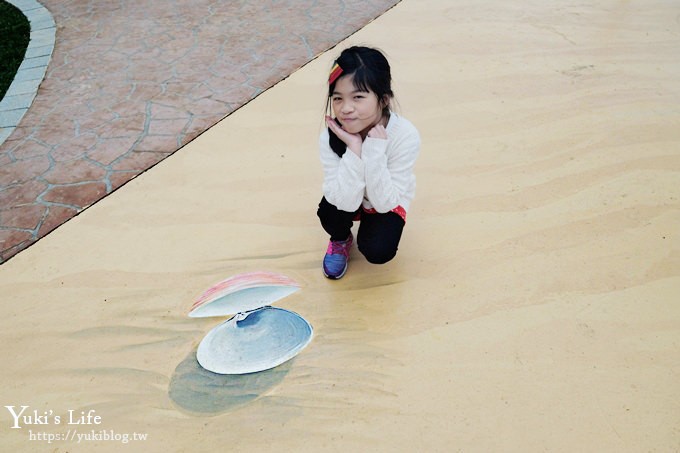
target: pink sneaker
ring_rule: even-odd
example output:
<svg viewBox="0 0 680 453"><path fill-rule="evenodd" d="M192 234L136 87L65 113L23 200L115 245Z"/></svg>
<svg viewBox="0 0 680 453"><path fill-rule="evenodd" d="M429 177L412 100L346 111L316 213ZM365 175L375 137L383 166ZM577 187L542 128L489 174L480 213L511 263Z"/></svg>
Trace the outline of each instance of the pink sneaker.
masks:
<svg viewBox="0 0 680 453"><path fill-rule="evenodd" d="M349 253L353 240L353 236L350 232L349 238L344 241L330 241L323 262L323 272L326 277L332 279L339 279L344 276L348 267Z"/></svg>

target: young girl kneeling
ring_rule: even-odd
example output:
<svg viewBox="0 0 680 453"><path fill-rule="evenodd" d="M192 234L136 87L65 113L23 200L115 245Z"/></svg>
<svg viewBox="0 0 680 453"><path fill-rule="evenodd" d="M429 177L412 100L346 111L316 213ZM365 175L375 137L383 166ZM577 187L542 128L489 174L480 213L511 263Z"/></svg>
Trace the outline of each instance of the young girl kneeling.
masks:
<svg viewBox="0 0 680 453"><path fill-rule="evenodd" d="M396 254L408 210L415 193L414 164L419 152L420 138L417 130L409 121L391 111L390 106L394 96L391 87L391 75L389 63L380 51L365 47L352 47L343 51L330 72L327 111L335 116L326 116L327 127L320 135L320 156L324 171L323 194L317 213L324 229L331 237L323 263L324 276L334 279L340 279L346 272L353 238L351 228L355 219L360 221L357 237L358 249L370 263L381 264L390 261Z"/></svg>

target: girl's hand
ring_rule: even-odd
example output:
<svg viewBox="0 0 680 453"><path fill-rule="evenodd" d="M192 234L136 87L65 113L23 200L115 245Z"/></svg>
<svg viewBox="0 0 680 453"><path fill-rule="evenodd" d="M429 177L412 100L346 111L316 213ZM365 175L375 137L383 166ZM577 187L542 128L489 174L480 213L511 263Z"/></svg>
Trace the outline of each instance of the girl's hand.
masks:
<svg viewBox="0 0 680 453"><path fill-rule="evenodd" d="M336 123L336 121L329 116L326 116L326 123L330 130L347 145L348 148L358 156L361 157L361 153L362 139L360 133L352 134L344 130L341 126Z"/></svg>
<svg viewBox="0 0 680 453"><path fill-rule="evenodd" d="M387 133L385 127L379 124L375 126L368 132L367 136L373 138L381 139L385 139L386 140L388 138Z"/></svg>

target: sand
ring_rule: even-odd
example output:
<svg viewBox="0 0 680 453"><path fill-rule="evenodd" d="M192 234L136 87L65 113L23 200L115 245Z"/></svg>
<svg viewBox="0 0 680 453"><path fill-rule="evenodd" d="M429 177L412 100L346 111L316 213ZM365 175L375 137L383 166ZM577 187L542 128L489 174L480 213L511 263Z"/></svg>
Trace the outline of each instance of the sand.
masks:
<svg viewBox="0 0 680 453"><path fill-rule="evenodd" d="M404 0L395 8L227 118L178 152L0 267L0 402L41 417L14 430L11 411L2 408L0 446L3 451L120 451L126 434L130 451L483 451L677 451L680 447L680 107L680 9L676 2L460 2ZM383 48L391 59L401 113L418 126L424 142L417 166L418 187L397 259L383 266L369 265L355 249L347 276L338 282L324 279L319 265L327 242L315 216L322 176L316 146L324 108L324 79L335 55L349 44L369 44ZM202 336L224 319L193 319L185 316L195 297L212 284L234 274L258 270L280 272L300 282L302 289L276 305L302 314L315 328L314 340L297 358L267 373L235 378L214 376L198 368L193 355Z"/></svg>

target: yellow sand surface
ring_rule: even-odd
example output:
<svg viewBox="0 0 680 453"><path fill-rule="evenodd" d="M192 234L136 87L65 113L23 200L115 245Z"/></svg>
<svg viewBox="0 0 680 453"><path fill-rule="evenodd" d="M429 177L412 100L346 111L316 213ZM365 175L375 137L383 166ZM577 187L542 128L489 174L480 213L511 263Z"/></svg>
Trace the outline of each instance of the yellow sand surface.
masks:
<svg viewBox="0 0 680 453"><path fill-rule="evenodd" d="M193 142L0 267L0 403L39 417L14 427L10 409L0 407L0 451L286 452L290 451L519 452L668 452L680 450L680 8L678 1L464 1L404 0L389 12L216 125ZM400 109L422 132L422 149L416 170L418 186L397 258L384 266L369 265L355 249L348 274L340 281L325 280L320 267L327 240L315 216L322 176L316 145L324 111L325 78L335 56L350 43L382 47L391 61ZM299 313L314 326L314 341L293 360L269 372L230 378L205 373L195 362L196 347L205 334L223 319L186 317L194 298L215 282L235 274L258 270L283 273L299 282L303 289L276 304Z"/></svg>

